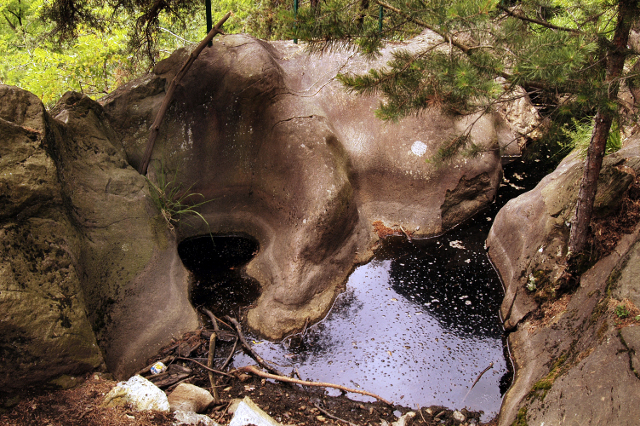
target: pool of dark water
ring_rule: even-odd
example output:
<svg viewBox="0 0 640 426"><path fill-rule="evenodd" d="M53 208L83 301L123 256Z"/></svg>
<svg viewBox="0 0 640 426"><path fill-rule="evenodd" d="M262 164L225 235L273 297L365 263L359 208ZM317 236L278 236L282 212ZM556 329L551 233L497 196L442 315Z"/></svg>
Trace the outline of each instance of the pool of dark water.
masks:
<svg viewBox="0 0 640 426"><path fill-rule="evenodd" d="M300 334L276 343L253 338L256 351L264 358L276 362L285 373L296 369L303 379L335 383L372 392L397 404L414 408L435 405L484 411L487 420L498 413L504 389L508 382L508 366L504 356L503 333L498 314L502 293L501 283L484 253L483 236L479 234L474 239L467 230L463 238L455 232L436 239L410 242L405 239L388 239L369 263L359 267L351 274L344 293L339 296L327 317ZM236 366L255 363L243 354L233 360ZM349 398L359 400L372 400L365 396L350 393ZM476 379L489 365L493 366L472 387ZM330 394L338 395L340 391L326 390Z"/></svg>
<svg viewBox="0 0 640 426"><path fill-rule="evenodd" d="M227 315L239 318L239 310L255 301L259 295L260 287L257 281L243 274L242 267L252 259L259 247L257 240L247 234L227 234L225 235L207 235L190 238L181 242L178 247L178 252L184 265L193 275L191 290L191 301L196 308L202 306L214 312L220 317Z"/></svg>
<svg viewBox="0 0 640 426"><path fill-rule="evenodd" d="M527 175L525 164L516 164L507 170L495 204L466 223L438 238L412 241L398 237L387 239L370 262L355 269L327 317L299 334L291 336L276 344L251 335L255 350L264 358L274 362L285 372L297 371L303 379L330 382L375 393L397 404L413 408L434 405L484 411L483 421L489 420L499 412L503 395L510 383L511 376L504 343L504 334L498 314L503 292L501 283L486 254L484 243L494 216L507 200L532 187L540 177ZM259 295L258 283L240 274L242 265L246 264L258 249L257 242L248 236L204 236L182 242L179 248L184 264L195 274L191 300L196 306L203 305L220 316L228 314L238 316L239 309L253 302ZM233 362L236 367L256 363L244 354L237 353ZM348 394L354 400L371 400L359 394ZM340 391L328 389L327 394L336 395Z"/></svg>

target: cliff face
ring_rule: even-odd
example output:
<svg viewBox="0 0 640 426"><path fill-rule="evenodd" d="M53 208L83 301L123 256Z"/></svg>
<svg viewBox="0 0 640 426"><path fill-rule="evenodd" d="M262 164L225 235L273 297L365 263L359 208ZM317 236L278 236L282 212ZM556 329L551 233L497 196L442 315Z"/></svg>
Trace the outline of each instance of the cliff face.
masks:
<svg viewBox="0 0 640 426"><path fill-rule="evenodd" d="M181 50L159 64L153 72L115 91L98 103L75 93L67 93L49 113L34 96L14 87L0 86L1 146L0 245L0 328L2 332L2 386L11 389L97 368L103 363L118 377L128 376L174 337L197 327L197 316L188 298L189 276L177 253L177 243L188 237L212 233L245 233L258 239L261 248L245 270L261 284L261 296L244 319L252 329L275 340L325 315L354 265L368 259L378 238L372 224L422 236L436 235L471 216L493 199L501 176L500 150L517 137L499 115L460 117L434 109L396 123L382 123L373 115L379 99L347 94L335 79L338 72L362 72L376 65L347 52L311 57L291 43L266 43L247 36L222 36L197 59L176 93L157 140L147 180L135 171L145 146L151 124L164 97L164 91L187 55ZM206 203L197 209L202 217L183 218L172 228L165 222L161 206L153 202L149 185L164 180L183 190L201 194ZM425 161L446 143L469 130L481 153L473 158L460 156L441 168ZM410 48L432 41L426 36L389 49L379 61L386 61L396 47Z"/></svg>
<svg viewBox="0 0 640 426"><path fill-rule="evenodd" d="M501 310L507 329L511 331L508 338L516 369L513 385L505 397L500 416L500 425L551 424L575 425L634 424L640 416L640 407L636 402L640 396L640 362L636 354L640 346L640 322L635 320L640 304L640 282L637 275L640 246L640 226L620 239L611 253L590 267L581 277L577 290L558 298L553 293L553 285L562 272L562 262L566 254L569 229L568 224L575 205L582 168L582 160L574 155L567 158L533 190L509 202L497 215L487 241L489 253L504 281L506 292ZM596 199L596 213L604 218L627 213L618 211L623 197L633 197L629 202L638 203L637 193L626 190L640 172L640 138L628 142L624 149L605 158Z"/></svg>

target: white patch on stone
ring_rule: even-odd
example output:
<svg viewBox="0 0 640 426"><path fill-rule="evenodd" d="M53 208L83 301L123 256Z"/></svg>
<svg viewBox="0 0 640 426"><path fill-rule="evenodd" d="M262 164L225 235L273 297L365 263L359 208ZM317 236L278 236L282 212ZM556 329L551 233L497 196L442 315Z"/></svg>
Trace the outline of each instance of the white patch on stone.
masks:
<svg viewBox="0 0 640 426"><path fill-rule="evenodd" d="M424 155L427 151L427 145L424 143L420 141L415 141L412 146L411 150L413 154L420 157Z"/></svg>

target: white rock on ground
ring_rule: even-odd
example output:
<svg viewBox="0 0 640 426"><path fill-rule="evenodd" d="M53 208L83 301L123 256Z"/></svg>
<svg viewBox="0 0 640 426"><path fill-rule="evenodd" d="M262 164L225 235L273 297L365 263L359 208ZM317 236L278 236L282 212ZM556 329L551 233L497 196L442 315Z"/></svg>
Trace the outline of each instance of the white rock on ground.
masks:
<svg viewBox="0 0 640 426"><path fill-rule="evenodd" d="M256 405L249 397L245 397L243 401L239 404L229 425L230 426L243 426L247 425L264 426L282 426Z"/></svg>
<svg viewBox="0 0 640 426"><path fill-rule="evenodd" d="M464 422L466 419L465 415L461 412L456 410L456 411L453 412L452 417L456 420L460 422Z"/></svg>
<svg viewBox="0 0 640 426"><path fill-rule="evenodd" d="M116 406L129 404L138 411L153 410L164 412L170 412L170 407L169 402L165 393L151 382L141 376L137 375L132 377L126 382L120 382L105 396L104 406Z"/></svg>

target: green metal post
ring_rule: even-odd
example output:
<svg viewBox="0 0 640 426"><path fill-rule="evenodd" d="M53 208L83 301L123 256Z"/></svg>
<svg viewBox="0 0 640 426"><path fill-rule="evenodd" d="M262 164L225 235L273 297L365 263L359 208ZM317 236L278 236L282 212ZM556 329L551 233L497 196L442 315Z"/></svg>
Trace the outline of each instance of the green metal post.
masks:
<svg viewBox="0 0 640 426"><path fill-rule="evenodd" d="M295 20L294 25L294 31L295 31L297 23L297 16L299 3L297 2L300 0L294 0L294 6L293 4L294 10L294 16ZM298 39L296 38L293 39L294 43L296 44L298 43Z"/></svg>

